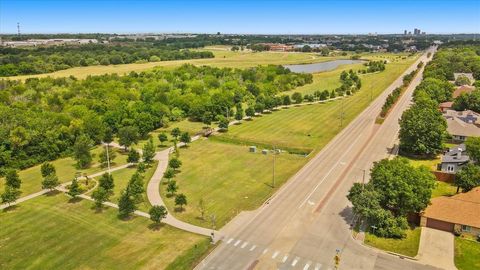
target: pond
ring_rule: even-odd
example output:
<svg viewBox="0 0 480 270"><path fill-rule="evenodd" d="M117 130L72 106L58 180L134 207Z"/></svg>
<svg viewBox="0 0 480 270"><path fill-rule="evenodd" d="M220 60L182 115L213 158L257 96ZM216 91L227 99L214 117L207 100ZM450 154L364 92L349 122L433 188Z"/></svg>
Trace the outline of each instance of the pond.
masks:
<svg viewBox="0 0 480 270"><path fill-rule="evenodd" d="M302 73L314 73L333 70L334 69L341 65L354 64L366 62L363 60L352 60L344 59L342 60L336 60L318 63L308 64L288 65L284 65L284 67L289 69L293 72Z"/></svg>

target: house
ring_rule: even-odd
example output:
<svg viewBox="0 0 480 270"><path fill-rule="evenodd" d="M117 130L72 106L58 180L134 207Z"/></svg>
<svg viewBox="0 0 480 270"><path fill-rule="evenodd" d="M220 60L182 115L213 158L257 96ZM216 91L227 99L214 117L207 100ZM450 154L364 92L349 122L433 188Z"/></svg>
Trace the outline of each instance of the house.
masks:
<svg viewBox="0 0 480 270"><path fill-rule="evenodd" d="M473 83L475 80L473 77L473 74L471 73L454 73L454 77L455 81L456 81L458 77L463 76L467 77L470 81L471 82Z"/></svg>
<svg viewBox="0 0 480 270"><path fill-rule="evenodd" d="M476 235L480 235L480 187L477 187L468 192L459 194L449 197L444 196L431 199L431 205L429 205L421 215L420 224L422 226L450 232L454 232L454 231Z"/></svg>
<svg viewBox="0 0 480 270"><path fill-rule="evenodd" d="M466 152L466 148L465 144L460 144L460 145L450 148L447 152L446 151L442 157L441 164L441 171L443 172L452 173L456 173L459 169L459 168L468 163L470 159Z"/></svg>
<svg viewBox="0 0 480 270"><path fill-rule="evenodd" d="M477 113L470 110L461 111L447 110L443 113L443 117L446 119L447 125L447 132L451 135L454 142L463 142L469 137L480 137L480 114Z"/></svg>
<svg viewBox="0 0 480 270"><path fill-rule="evenodd" d="M456 98L462 94L467 93L465 94L470 94L474 89L475 91L475 87L467 85L464 85L457 87L452 94L452 97L455 98Z"/></svg>
<svg viewBox="0 0 480 270"><path fill-rule="evenodd" d="M447 111L445 110L449 110L452 109L453 105L453 102L449 101L450 102L444 102L439 104L439 108L442 113L445 112Z"/></svg>

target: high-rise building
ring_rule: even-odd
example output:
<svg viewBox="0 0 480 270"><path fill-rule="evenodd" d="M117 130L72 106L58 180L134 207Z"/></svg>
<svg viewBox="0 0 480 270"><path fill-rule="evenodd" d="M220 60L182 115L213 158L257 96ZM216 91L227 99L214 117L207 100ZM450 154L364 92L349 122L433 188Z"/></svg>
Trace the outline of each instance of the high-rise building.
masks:
<svg viewBox="0 0 480 270"><path fill-rule="evenodd" d="M404 35L407 35L407 30L404 30Z"/></svg>

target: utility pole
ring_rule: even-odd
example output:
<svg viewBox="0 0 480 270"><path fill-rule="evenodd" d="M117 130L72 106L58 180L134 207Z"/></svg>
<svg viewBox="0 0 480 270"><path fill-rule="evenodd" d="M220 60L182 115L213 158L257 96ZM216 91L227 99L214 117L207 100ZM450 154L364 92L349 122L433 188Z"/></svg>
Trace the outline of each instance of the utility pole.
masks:
<svg viewBox="0 0 480 270"><path fill-rule="evenodd" d="M20 35L20 24L21 23L17 22L17 33L19 37Z"/></svg>
<svg viewBox="0 0 480 270"><path fill-rule="evenodd" d="M107 162L108 168L108 172L110 175L110 166L109 151L109 145L107 142L106 147Z"/></svg>

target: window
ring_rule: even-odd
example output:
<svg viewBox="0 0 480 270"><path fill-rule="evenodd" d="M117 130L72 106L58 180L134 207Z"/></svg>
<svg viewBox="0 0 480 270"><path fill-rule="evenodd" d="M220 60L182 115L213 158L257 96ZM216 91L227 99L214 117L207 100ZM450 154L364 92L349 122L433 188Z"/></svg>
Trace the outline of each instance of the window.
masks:
<svg viewBox="0 0 480 270"><path fill-rule="evenodd" d="M450 164L448 165L447 166L447 172L454 172L455 166Z"/></svg>
<svg viewBox="0 0 480 270"><path fill-rule="evenodd" d="M462 225L462 227L461 225L462 231L466 232L470 232L471 228L471 227L466 225Z"/></svg>

